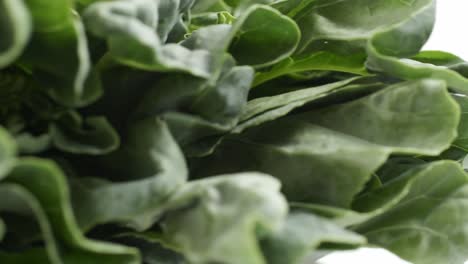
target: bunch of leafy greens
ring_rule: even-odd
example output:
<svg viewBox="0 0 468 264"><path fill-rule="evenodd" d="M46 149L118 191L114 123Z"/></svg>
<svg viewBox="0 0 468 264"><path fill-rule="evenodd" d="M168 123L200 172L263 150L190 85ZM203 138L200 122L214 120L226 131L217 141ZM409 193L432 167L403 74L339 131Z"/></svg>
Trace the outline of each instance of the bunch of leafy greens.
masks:
<svg viewBox="0 0 468 264"><path fill-rule="evenodd" d="M300 264L333 251L369 245L383 247L416 264L462 263L468 256L468 176L460 165L468 150L468 64L452 54L436 51L419 52L433 30L435 1L427 0L39 0L0 0L0 263L4 263L173 264Z"/></svg>

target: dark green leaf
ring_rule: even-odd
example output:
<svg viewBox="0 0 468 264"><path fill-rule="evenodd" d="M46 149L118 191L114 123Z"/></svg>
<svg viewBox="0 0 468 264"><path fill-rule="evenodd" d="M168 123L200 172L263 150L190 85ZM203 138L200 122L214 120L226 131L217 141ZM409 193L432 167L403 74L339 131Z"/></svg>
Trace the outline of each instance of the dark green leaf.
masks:
<svg viewBox="0 0 468 264"><path fill-rule="evenodd" d="M104 158L102 166L115 176L121 175L126 178L127 182L111 182L95 178L75 179L72 183L73 206L76 211L79 224L85 229L107 222L119 222L138 229L145 229L152 225L161 214L166 202L170 195L184 183L188 174L183 156L171 135L165 123L155 118L149 118L132 125L120 149Z"/></svg>
<svg viewBox="0 0 468 264"><path fill-rule="evenodd" d="M0 37L1 35L0 44L0 68L7 66L20 56L29 39L31 31L31 18L29 13L23 0L2 0L0 3Z"/></svg>
<svg viewBox="0 0 468 264"><path fill-rule="evenodd" d="M390 250L404 258L417 264L455 263L464 263L468 255L466 248L467 235L465 226L467 221L464 212L467 206L468 177L458 164L450 161L433 162L422 169L418 168L401 176L411 178L407 183L409 190L403 199L391 209L380 215L357 227L358 231L368 237L370 243L382 246Z"/></svg>
<svg viewBox="0 0 468 264"><path fill-rule="evenodd" d="M346 245L350 247L354 247L366 244L366 239L361 236L336 225L324 218L308 213L293 213L289 215L287 220L281 231L266 238L262 243L262 248L268 264L281 264L285 263L294 264L300 264L305 263L305 258L309 255L323 243L332 243Z"/></svg>

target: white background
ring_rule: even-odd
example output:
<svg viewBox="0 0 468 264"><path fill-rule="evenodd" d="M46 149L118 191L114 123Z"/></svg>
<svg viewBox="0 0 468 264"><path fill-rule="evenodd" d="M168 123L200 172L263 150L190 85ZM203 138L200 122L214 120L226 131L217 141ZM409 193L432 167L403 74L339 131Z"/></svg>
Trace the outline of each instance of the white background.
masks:
<svg viewBox="0 0 468 264"><path fill-rule="evenodd" d="M465 29L468 24L468 0L441 0L437 2L437 11L435 28L428 42L424 48L426 50L442 50L450 52L463 58L468 61L468 31Z"/></svg>
<svg viewBox="0 0 468 264"><path fill-rule="evenodd" d="M437 12L435 29L423 50L441 50L450 52L468 61L468 0L441 0L437 2ZM389 252L379 249L362 249L358 250L332 254L319 261L320 264L408 264L408 262L402 260Z"/></svg>

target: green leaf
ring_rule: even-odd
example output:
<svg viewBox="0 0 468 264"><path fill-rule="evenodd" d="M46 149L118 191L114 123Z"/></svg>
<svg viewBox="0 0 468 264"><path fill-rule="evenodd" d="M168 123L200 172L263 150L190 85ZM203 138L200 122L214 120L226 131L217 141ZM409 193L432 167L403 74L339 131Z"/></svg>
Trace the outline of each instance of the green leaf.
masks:
<svg viewBox="0 0 468 264"><path fill-rule="evenodd" d="M468 195L468 178L466 174L457 163L448 161L442 161L429 164L422 169L418 168L407 173L405 177L413 178L408 182L409 190L405 197L391 209L361 225L357 226L356 230L366 236L371 243L385 247L402 257L416 264L423 263L431 264L440 263L464 263L468 255L466 248L467 234L465 228L466 218L463 212L467 206L466 199Z"/></svg>
<svg viewBox="0 0 468 264"><path fill-rule="evenodd" d="M366 244L366 240L364 237L338 226L324 218L308 213L290 213L285 224L279 232L267 237L262 243L262 248L268 264L281 264L285 263L294 264L298 264L305 263L306 258L323 243L329 243L345 245L351 248Z"/></svg>
<svg viewBox="0 0 468 264"><path fill-rule="evenodd" d="M0 241L2 241L6 232L6 228L4 223L2 219L0 217Z"/></svg>
<svg viewBox="0 0 468 264"><path fill-rule="evenodd" d="M162 42L166 42L171 32L178 22L183 19L183 13L181 13L186 6L190 6L194 0L167 0L165 1L160 1L158 7L158 21L157 32Z"/></svg>
<svg viewBox="0 0 468 264"><path fill-rule="evenodd" d="M263 97L257 98L249 101L240 118L240 124L236 127L235 132L240 132L250 127L259 125L265 122L277 119L286 115L296 109L317 101L321 99L335 95L339 97L344 97L343 94L352 90L373 90L376 88L374 87L381 88L378 82L373 83L371 78L354 77L340 81L327 84L320 86L301 89L273 96ZM371 81L371 86L359 83L359 81Z"/></svg>
<svg viewBox="0 0 468 264"><path fill-rule="evenodd" d="M370 142L393 148L395 152L402 153L428 155L437 155L449 147L451 142L457 137L457 131L453 129L458 126L460 115L459 107L447 91L444 81L426 79L406 82L393 85L381 91L364 98L349 103L299 115L300 119L364 139Z"/></svg>
<svg viewBox="0 0 468 264"><path fill-rule="evenodd" d="M236 19L232 14L227 11L221 11L219 12L211 12L198 14L194 14L191 18L189 27L189 31L193 32L194 33L198 30L210 25L214 25L225 24L229 25L233 24L236 20Z"/></svg>
<svg viewBox="0 0 468 264"><path fill-rule="evenodd" d="M33 74L46 90L47 89L52 97L62 104L69 105L83 105L88 104L100 96L102 92L99 82L91 71L91 64L84 29L80 19L72 12L73 5L71 1L53 0L45 2L40 0L27 0L25 2L31 14L33 26L32 38L23 55L20 61L33 70Z"/></svg>
<svg viewBox="0 0 468 264"><path fill-rule="evenodd" d="M236 15L241 13L246 12L245 10L252 6L257 5L261 5L265 6L271 4L275 2L275 0L223 0L222 3L227 5L233 8Z"/></svg>
<svg viewBox="0 0 468 264"><path fill-rule="evenodd" d="M75 112L69 112L62 116L54 123L50 127L50 136L54 145L59 149L68 152L76 154L100 155L114 151L119 145L119 137L112 127L104 117L88 117L84 120Z"/></svg>
<svg viewBox="0 0 468 264"><path fill-rule="evenodd" d="M0 36L2 36L0 42L0 68L6 67L19 57L27 44L30 37L31 29L31 18L27 8L22 0L2 0L0 3Z"/></svg>
<svg viewBox="0 0 468 264"><path fill-rule="evenodd" d="M466 111L468 107L468 62L444 51L421 51L434 26L435 0L14 0L0 0L0 263L65 263L268 264L301 264L337 250L356 248L367 243L387 248L416 264L462 263L468 257L464 202L468 191L468 177L461 167L468 153Z"/></svg>
<svg viewBox="0 0 468 264"><path fill-rule="evenodd" d="M275 231L279 229L287 213L287 203L279 192L280 185L278 181L266 175L255 173L241 173L243 174L222 175L188 183L175 193L168 203L168 210L160 223L163 231L163 242L180 251L186 256L190 263L202 263L219 262L233 264L237 263L242 264L265 263L257 240L264 235Z"/></svg>
<svg viewBox="0 0 468 264"><path fill-rule="evenodd" d="M15 136L15 140L17 145L18 145L18 149L19 153L24 154L33 154L40 153L49 149L51 145L51 138L50 134L46 133L35 136L26 132Z"/></svg>
<svg viewBox="0 0 468 264"><path fill-rule="evenodd" d="M250 171L261 171L272 175L280 179L283 184L283 190L289 201L305 201L347 207L353 197L362 187L369 177L380 165L384 163L390 153L388 149L367 142L338 132L304 122L296 121L275 121L246 131L238 137L231 137L224 140L213 154L197 164L196 176L206 176L221 173L231 173L239 170Z"/></svg>
<svg viewBox="0 0 468 264"><path fill-rule="evenodd" d="M355 48L337 45L337 49L347 54L336 54L326 51L318 51L309 55L298 58L287 58L266 71L262 72L262 71L257 74L253 85L255 87L266 82L285 75L298 73L315 70L328 71L338 71L351 73L359 75L366 75L368 74L364 67L365 55ZM329 42L323 44L329 44Z"/></svg>
<svg viewBox="0 0 468 264"><path fill-rule="evenodd" d="M226 124L219 124L208 121L200 117L188 114L173 112L168 112L163 115L164 119L166 119L171 130L174 134L175 139L181 146L185 154L189 157L202 157L211 154L216 146L225 134L233 127L234 123Z"/></svg>
<svg viewBox="0 0 468 264"><path fill-rule="evenodd" d="M147 228L153 224L161 214L167 200L186 180L188 174L183 156L163 121L154 118L150 118L133 124L130 128L126 137L123 141L120 149L103 158L99 165L103 167L116 178L120 176L127 180L123 182L111 182L101 179L95 178L73 179L72 184L73 205L81 228L88 229L96 225L111 222L121 223L139 230Z"/></svg>
<svg viewBox="0 0 468 264"><path fill-rule="evenodd" d="M170 14L159 14L159 3L151 0L135 1L123 0L108 2L97 2L92 4L87 7L83 14L84 21L88 29L94 34L104 39L108 42L109 54L120 62L130 66L142 69L149 70L165 71L176 70L187 72L196 76L208 78L214 70L212 61L215 59L205 50L190 50L178 44L165 44L157 34L158 20L158 16L162 17Z"/></svg>
<svg viewBox="0 0 468 264"><path fill-rule="evenodd" d="M16 163L16 158L15 158L17 150L14 141L8 133L3 127L0 127L0 180L6 176Z"/></svg>
<svg viewBox="0 0 468 264"><path fill-rule="evenodd" d="M289 201L317 203L341 207L349 207L353 198L364 186L371 176L387 159L391 153L399 153L437 155L450 146L455 137L459 119L459 109L449 94L443 82L432 80L423 80L412 82L405 82L390 86L381 91L351 102L291 116L283 120L276 120L250 129L237 136L229 136L219 145L214 154L203 159L192 161L196 177L201 177L223 173L232 173L241 170L248 171L252 170L268 173L280 179L283 185L283 190Z"/></svg>
<svg viewBox="0 0 468 264"><path fill-rule="evenodd" d="M245 64L259 67L273 64L287 57L292 54L300 40L300 33L299 29L294 21L276 10L265 6L255 6L245 11L247 14L242 22L242 26L238 29L238 33L230 46L229 51L236 59L241 64ZM275 42L274 46L270 45Z"/></svg>
<svg viewBox="0 0 468 264"><path fill-rule="evenodd" d="M246 66L233 66L234 62L232 59L226 59L219 77L214 83L185 74L176 74L162 78L157 82L149 87L136 110L135 116L141 117L162 115L166 121L174 137L187 156L202 156L210 153L220 138L235 126L243 109L247 102L247 96L253 76L253 68Z"/></svg>
<svg viewBox="0 0 468 264"><path fill-rule="evenodd" d="M85 261L89 263L139 263L139 255L134 249L117 245L90 240L84 237L77 225L71 207L67 184L63 175L59 168L49 161L35 158L26 158L20 160L6 179L6 183L0 186L0 196L2 196L0 207L2 211L6 211L30 215L38 221L43 237L46 243L46 249L37 250L15 257L33 260L35 256L43 260L46 253L50 263L81 263Z"/></svg>
<svg viewBox="0 0 468 264"><path fill-rule="evenodd" d="M277 1L272 4L272 6L290 17L294 18L311 12L311 10L318 8L336 4L345 0L289 0L287 1Z"/></svg>
<svg viewBox="0 0 468 264"><path fill-rule="evenodd" d="M372 217L379 214L387 209L388 205L383 205L383 209L380 209L376 211L364 212L360 212L349 209L332 206L317 204L309 203L291 202L291 208L293 211L309 213L325 218L330 222L340 227L348 227L362 223L366 221ZM399 193L394 196L398 198ZM394 199L397 201L400 199ZM389 205L393 205L391 202Z"/></svg>
<svg viewBox="0 0 468 264"><path fill-rule="evenodd" d="M231 11L232 8L227 5L223 0L196 0L191 10L191 12L195 15L212 12L218 12L227 11L231 12L232 10Z"/></svg>
<svg viewBox="0 0 468 264"><path fill-rule="evenodd" d="M422 51L417 54L410 59L412 59L420 62L425 63L431 64L439 66L446 66L448 67L466 63L462 59L453 54L447 52L441 51Z"/></svg>
<svg viewBox="0 0 468 264"><path fill-rule="evenodd" d="M369 56L367 63L367 67L374 71L384 72L389 75L404 79L435 78L445 80L450 88L460 93L467 94L467 89L468 81L463 74L466 73L466 65L463 65L461 70L454 67L441 66L425 63L404 58L416 55L429 37L434 21L435 5L435 1L427 1L427 5L420 8L410 17L393 26L379 32L368 42L367 48Z"/></svg>
<svg viewBox="0 0 468 264"><path fill-rule="evenodd" d="M252 68L247 66L236 66L228 70L221 75L216 85L206 88L195 98L190 107L190 111L201 116L206 120L220 124L229 124L236 121L247 103L247 97L253 77L254 72Z"/></svg>
<svg viewBox="0 0 468 264"><path fill-rule="evenodd" d="M231 26L225 24L223 25L206 26L194 31L188 39L181 44L192 49L208 48L211 52L218 53L223 51L227 51L242 65L250 65L254 67L262 67L271 65L287 57L293 53L300 39L300 32L295 22L274 9L266 6L254 5L246 10L238 17L234 21ZM270 44L273 42L277 44L273 48Z"/></svg>
<svg viewBox="0 0 468 264"><path fill-rule="evenodd" d="M456 140L452 143L453 145L454 146L466 152L468 152L468 97L456 95L453 97L459 105L461 109L461 118L460 123L458 129L458 136Z"/></svg>
<svg viewBox="0 0 468 264"><path fill-rule="evenodd" d="M219 57L228 47L232 40L236 36L235 41L231 44L230 51L242 63L261 65L271 64L292 53L299 40L299 32L295 23L272 8L261 6L254 6L248 9L234 24L232 28L225 25L202 28L200 33L196 33L181 45L175 44L164 44L162 39L154 31L159 27L157 17L174 16L174 14L158 13L158 4L151 0L139 1L120 0L120 1L96 3L88 7L84 13L84 19L89 29L96 35L106 39L110 48L110 54L122 63L145 70L166 71L177 70L186 72L199 77L208 78L219 69ZM246 48L253 48L259 46L255 51L250 51L258 54L253 62L246 54ZM259 21L269 21L266 27L256 27ZM211 44L203 45L208 32ZM272 48L269 44L273 40L277 43L276 48ZM275 32L271 31L278 28Z"/></svg>
<svg viewBox="0 0 468 264"><path fill-rule="evenodd" d="M407 63L402 62L397 64L383 61L399 61L398 57L408 57L416 54L428 38L433 26L434 0L416 0L411 2L394 0L389 1L383 0L354 0L350 1L304 1L292 8L284 9L297 23L302 33L301 41L294 55L280 64L267 71L259 73L256 78L255 86L285 74L314 70L325 70L340 71L363 75L367 74L365 67L406 79L431 78L433 70L426 70L426 74L417 74L413 70L409 73ZM406 22L409 24L399 30L395 29ZM448 76L436 75L448 80ZM443 73L447 75L452 75L455 73ZM404 69L399 66L405 64Z"/></svg>
<svg viewBox="0 0 468 264"><path fill-rule="evenodd" d="M118 236L118 242L134 247L138 248L141 252L144 263L151 264L186 264L187 262L185 258L180 254L161 245L159 239L159 234L156 234L157 238L152 237L155 234L148 232L141 233L125 233Z"/></svg>
<svg viewBox="0 0 468 264"><path fill-rule="evenodd" d="M305 203L298 203L294 202L290 205L294 211L304 212L316 214L341 227L352 227L367 221L372 218L386 212L397 204L408 194L410 185L409 184L413 179L413 173L405 174L408 170L422 168L426 163L419 159L408 157L401 157L397 158L393 157L388 160L374 175L373 179L377 178L379 182L378 186L374 186L373 188L369 188L369 182L364 190L353 199L351 209L347 209L317 204Z"/></svg>

